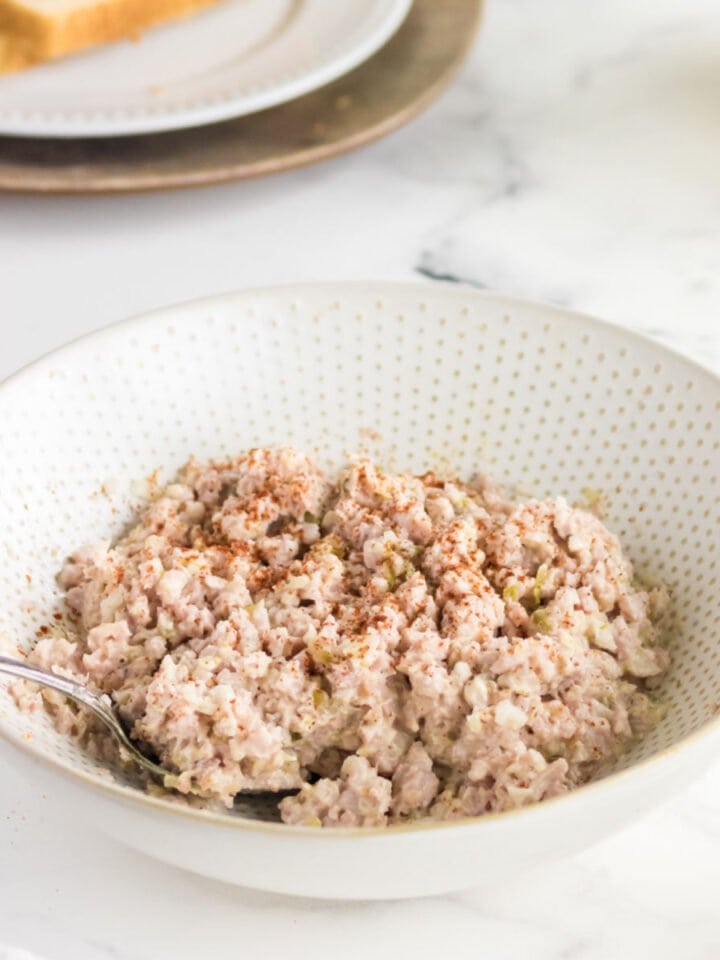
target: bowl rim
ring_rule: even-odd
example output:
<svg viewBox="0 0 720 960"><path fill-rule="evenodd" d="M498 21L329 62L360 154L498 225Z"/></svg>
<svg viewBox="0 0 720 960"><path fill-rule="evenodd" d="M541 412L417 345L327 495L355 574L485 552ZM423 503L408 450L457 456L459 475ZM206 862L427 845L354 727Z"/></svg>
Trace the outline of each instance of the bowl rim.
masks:
<svg viewBox="0 0 720 960"><path fill-rule="evenodd" d="M527 820L559 805L566 806L591 793L595 796L629 780L631 776L660 764L665 765L679 754L720 732L720 713L719 709L717 714L680 740L631 765L555 797L511 810L449 820L424 819L380 827L334 827L330 829L257 820L242 816L178 804L68 765L36 748L32 741L5 727L0 712L0 739L66 779L88 785L116 801L159 812L175 814L182 818L243 831L267 833L277 836L313 837L328 840L333 838L392 837L413 832L495 824L522 816ZM416 292L419 297L437 294L459 300L468 298L493 303L505 310L541 310L566 321L574 319L598 330L620 334L641 347L649 347L679 360L689 368L704 373L720 388L720 374L708 365L653 337L586 313L542 301L512 296L451 281L415 282L363 281L296 283L250 287L182 301L126 317L76 337L30 361L0 382L0 396L25 377L39 373L48 362L60 359L84 343L98 344L142 324L161 321L179 311L225 305L253 298L300 295L363 293L379 297Z"/></svg>

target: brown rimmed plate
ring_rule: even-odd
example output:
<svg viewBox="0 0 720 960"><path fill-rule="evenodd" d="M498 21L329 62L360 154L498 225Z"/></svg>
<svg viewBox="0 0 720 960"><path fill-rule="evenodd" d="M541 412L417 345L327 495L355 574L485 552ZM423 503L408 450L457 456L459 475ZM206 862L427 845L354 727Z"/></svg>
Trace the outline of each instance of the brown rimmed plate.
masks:
<svg viewBox="0 0 720 960"><path fill-rule="evenodd" d="M8 192L80 194L134 192L208 185L276 173L336 156L377 139L409 121L431 103L448 84L468 52L481 17L482 0L416 0L406 20L390 42L364 64L324 88L293 101L252 115L191 130L121 138L50 140L15 137L0 137L0 190Z"/></svg>

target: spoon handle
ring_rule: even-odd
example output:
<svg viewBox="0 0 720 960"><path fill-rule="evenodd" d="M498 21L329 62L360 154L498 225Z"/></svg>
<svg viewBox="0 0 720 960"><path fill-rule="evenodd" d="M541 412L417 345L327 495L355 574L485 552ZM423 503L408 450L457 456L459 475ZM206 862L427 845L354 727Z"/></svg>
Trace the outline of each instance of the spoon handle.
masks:
<svg viewBox="0 0 720 960"><path fill-rule="evenodd" d="M2 655L0 655L0 672L5 674L32 681L57 691L81 703L92 707L96 706L97 697L86 688L67 678L19 660Z"/></svg>
<svg viewBox="0 0 720 960"><path fill-rule="evenodd" d="M116 739L135 761L155 776L163 779L170 776L169 772L143 755L130 739L113 709L107 697L98 695L81 685L69 679L19 660L0 655L0 673L6 674L37 683L60 693L88 708L105 724Z"/></svg>

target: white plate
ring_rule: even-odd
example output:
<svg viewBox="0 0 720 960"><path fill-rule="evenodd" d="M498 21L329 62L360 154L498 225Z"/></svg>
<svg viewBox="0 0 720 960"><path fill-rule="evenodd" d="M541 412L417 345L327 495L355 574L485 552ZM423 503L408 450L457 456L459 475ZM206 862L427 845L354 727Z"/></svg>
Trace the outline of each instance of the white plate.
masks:
<svg viewBox="0 0 720 960"><path fill-rule="evenodd" d="M617 830L687 785L720 750L720 626L717 597L720 586L720 378L650 340L574 313L451 286L325 285L240 293L171 308L101 331L42 359L0 386L0 650L27 643L50 617L59 594L55 576L64 556L78 545L117 535L131 517L134 483L160 466L166 478L193 453L201 457L227 456L250 446L291 442L333 467L363 446L390 469L437 469L467 477L478 468L541 497L560 493L575 501L588 485L607 496L607 524L619 534L641 573L669 584L674 596L673 664L660 689L672 706L663 721L623 759L624 768L605 779L534 807L458 822L422 822L382 829L291 827L259 820L247 801L235 816L181 806L147 795L111 775L48 723L45 713L20 714L0 678L0 739L15 745L17 769L37 778L57 809L152 856L221 880L304 896L385 898L446 892L544 866Z"/></svg>
<svg viewBox="0 0 720 960"><path fill-rule="evenodd" d="M0 78L0 134L47 137L118 136L192 127L254 112L301 96L348 72L378 50L400 26L413 0L228 0L220 5L186 19L152 29L138 42L126 41L94 49L57 62Z"/></svg>

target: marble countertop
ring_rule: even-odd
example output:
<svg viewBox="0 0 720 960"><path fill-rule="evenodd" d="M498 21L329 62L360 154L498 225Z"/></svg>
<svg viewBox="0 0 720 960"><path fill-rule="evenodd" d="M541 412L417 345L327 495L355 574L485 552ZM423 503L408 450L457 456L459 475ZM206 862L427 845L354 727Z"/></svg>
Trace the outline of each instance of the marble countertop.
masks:
<svg viewBox="0 0 720 960"><path fill-rule="evenodd" d="M485 27L470 60L451 90L423 117L379 144L324 165L267 180L187 193L125 198L0 198L0 282L3 297L0 377L74 336L150 307L248 285L314 280L455 280L576 307L643 330L720 369L720 9L714 0L582 3L570 0L489 0ZM627 957L714 959L720 956L720 765L713 768L680 799L590 851L510 884L419 902L344 905L290 900L224 886L166 868L91 834L32 786L18 781L5 753L0 749L0 940L42 953L50 960L175 960L341 956L436 958L450 946L493 960L614 960Z"/></svg>

